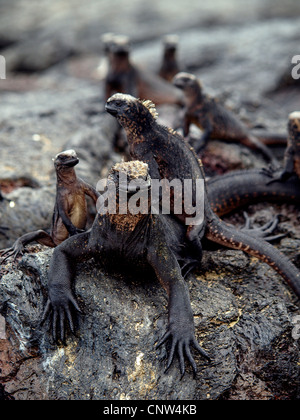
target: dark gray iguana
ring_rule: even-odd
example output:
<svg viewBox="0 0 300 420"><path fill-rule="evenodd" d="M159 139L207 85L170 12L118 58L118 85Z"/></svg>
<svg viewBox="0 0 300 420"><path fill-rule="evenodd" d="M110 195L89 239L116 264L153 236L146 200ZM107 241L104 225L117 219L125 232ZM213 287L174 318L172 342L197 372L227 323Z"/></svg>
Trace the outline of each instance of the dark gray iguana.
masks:
<svg viewBox="0 0 300 420"><path fill-rule="evenodd" d="M189 257L189 245L185 240L185 232L182 226L167 215L151 214L150 208L151 204L150 194L151 182L148 171L148 165L142 162L131 162L116 164L110 172L108 180L116 185L116 212L112 214L108 212L102 214L98 214L90 231L69 238L55 249L50 264L48 288L49 288L49 299L46 306L43 319L47 317L48 313L52 310L52 321L53 335L56 340L58 327L62 341L64 340L65 320L68 320L71 330L74 331L71 307L73 306L80 311L72 291L72 284L75 272L75 262L85 261L94 258L107 268L111 266L115 271L116 265L129 267L131 271L135 269L152 269L168 295L169 325L166 333L158 345L162 344L170 338L172 343L167 365L167 369L171 366L176 349L179 356L181 374L185 373L184 360L184 353L192 366L196 374L196 365L189 346L193 345L204 357L209 358L205 351L201 349L195 338L194 324L187 285L182 274L182 268L188 265L197 266L201 261ZM125 173L129 183L133 180L139 179L144 181L144 188L149 189L149 195L143 213L131 214L128 210L127 214L120 214L119 189L124 187L119 182L120 173ZM133 193L128 189L128 201Z"/></svg>
<svg viewBox="0 0 300 420"><path fill-rule="evenodd" d="M206 145L209 139L217 139L238 142L252 149L260 151L268 161L274 162L277 166L277 162L269 148L257 137L229 110L223 106L214 98L212 98L204 93L200 81L192 74L184 72L180 72L174 77L173 84L184 92L185 98L185 107L183 129L184 137L188 137L190 125L193 123L203 130L203 134L201 140L201 146L196 150L197 152Z"/></svg>
<svg viewBox="0 0 300 420"><path fill-rule="evenodd" d="M203 168L193 149L188 146L183 137L171 129L160 125L157 121L157 115L154 104L149 101L142 101L129 95L115 94L107 101L106 110L116 118L125 130L132 159L143 161L148 164L151 179L166 179L170 181L178 178L183 184L185 179L202 180L206 186ZM201 249L201 241L203 237L211 241L233 249L242 250L268 264L279 273L290 285L298 296L300 296L300 272L291 262L274 247L264 241L237 230L233 227L226 224L214 213L210 205L206 188L205 187L204 202L204 217L201 223L187 228L187 240L195 245L194 249ZM184 223L190 214L173 214L180 221ZM195 182L193 182L191 193L194 199L194 203L197 203Z"/></svg>
<svg viewBox="0 0 300 420"><path fill-rule="evenodd" d="M213 177L207 181L208 195L210 203L214 211L219 215L224 215L245 205L253 204L258 202L267 201L296 204L300 204L300 112L294 112L289 115L288 122L288 136L287 145L283 167L275 170L267 168L235 171L219 176Z"/></svg>
<svg viewBox="0 0 300 420"><path fill-rule="evenodd" d="M188 229L184 223L186 216L173 214L169 216L161 214L118 214L98 214L90 231L70 238L55 248L51 261L48 281L49 296L43 316L43 321L52 311L52 321L53 335L56 340L58 328L63 341L67 321L74 332L72 308L81 311L71 288L76 270L75 261L85 261L93 257L106 266L116 266L116 261L128 263L133 267L143 266L152 268L167 291L169 298L169 323L167 332L159 344L171 338L171 349L168 360L167 367L171 365L175 352L179 355L181 373L184 373L184 356L186 356L196 373L196 365L191 353L191 344L204 356L208 357L195 340L193 318L186 286L182 274L187 266L199 265L201 259L201 248L196 255L193 241L197 236L201 245L201 239L205 238L233 249L243 250L265 262L282 275L298 296L300 296L300 274L296 267L281 253L269 244L238 231L222 222L212 211L205 192L204 197L204 221L198 226ZM155 106L149 101L141 101L129 95L117 94L107 101L106 108L108 112L115 116L126 131L132 157L147 164L151 179L180 179L204 180L203 172L196 155L187 145L183 138L172 130L157 124ZM117 184L118 172L137 163L129 162L114 168L110 176L111 181ZM139 171L138 176L147 181L148 177Z"/></svg>

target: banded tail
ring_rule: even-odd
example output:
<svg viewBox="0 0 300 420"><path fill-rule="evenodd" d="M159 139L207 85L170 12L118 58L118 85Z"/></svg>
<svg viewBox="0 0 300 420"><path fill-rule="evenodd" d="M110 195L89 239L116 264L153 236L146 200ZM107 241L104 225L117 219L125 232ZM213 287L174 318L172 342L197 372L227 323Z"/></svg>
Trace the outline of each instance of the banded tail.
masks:
<svg viewBox="0 0 300 420"><path fill-rule="evenodd" d="M262 240L259 240L233 228L228 226L223 222L216 218L213 218L207 225L206 237L213 242L220 244L232 249L242 250L268 264L272 268L280 274L300 299L300 272L297 268L287 257L274 247L268 243Z"/></svg>

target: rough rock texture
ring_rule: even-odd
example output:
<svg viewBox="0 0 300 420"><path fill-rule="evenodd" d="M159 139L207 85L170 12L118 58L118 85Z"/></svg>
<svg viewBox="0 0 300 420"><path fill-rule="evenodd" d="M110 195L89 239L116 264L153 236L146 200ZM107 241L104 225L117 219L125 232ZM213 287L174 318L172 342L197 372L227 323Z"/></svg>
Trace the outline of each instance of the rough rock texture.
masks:
<svg viewBox="0 0 300 420"><path fill-rule="evenodd" d="M168 373L164 375L166 349L155 350L155 344L164 332L167 320L166 296L156 279L131 275L110 276L91 262L79 266L75 290L84 315L78 318L77 337L69 336L66 345L57 346L52 342L48 323L40 327L41 315L46 298L47 268L52 251L44 251L24 256L20 262L2 276L0 293L3 328L1 343L1 381L8 396L19 399L242 399L299 398L299 345L292 337L292 318L300 313L296 300L290 291L269 268L238 252L230 251L205 254L203 272L189 278L189 285L195 321L197 338L213 359L211 364L196 355L199 372L197 379L193 379L190 367L181 381L176 360Z"/></svg>
<svg viewBox="0 0 300 420"><path fill-rule="evenodd" d="M111 165L126 155L122 134L113 118L104 113L103 82L97 79L96 69L102 56L100 36L107 31L128 34L133 41L132 56L136 63L153 71L158 69L162 53L161 36L175 31L180 37L179 58L183 67L199 76L208 92L218 96L249 125L285 132L288 112L300 109L299 86L289 75L291 57L299 53L300 8L297 0L281 1L273 0L257 1L220 0L203 5L200 1L170 2L132 0L123 7L121 20L113 2L93 0L87 5L79 1L43 0L5 0L0 3L0 52L7 60L7 80L0 80L1 108L0 123L0 187L8 201L0 202L0 226L8 226L7 237L0 234L0 248L8 246L21 234L39 228L49 229L55 196L55 176L51 159L63 149L74 148L80 157L77 173L93 185L106 174ZM211 364L196 355L199 376L193 380L190 366L181 381L176 359L168 373L164 374L166 347L155 350L155 345L165 330L167 319L167 296L155 278L131 272L112 276L90 262L78 266L75 291L84 314L78 318L76 336L68 335L66 347L52 343L48 322L41 327L40 319L47 296L47 271L52 251L32 244L26 254L15 263L9 261L0 267L0 400L85 399L222 399L229 400L252 399L299 399L299 345L293 324L300 314L299 302L277 274L267 266L239 252L227 250L207 250L204 255L203 268L188 278L198 340L211 356ZM261 224L276 214L281 214L279 231L290 233L276 245L300 267L298 252L300 243L299 210L292 206L267 204L251 206L247 209L255 224ZM214 141L210 143L203 157L207 174L222 173L233 169L265 166L262 158L246 148ZM161 121L172 125L181 113L178 108L162 106L159 110ZM242 212L238 212L225 219L239 226L243 224ZM282 159L284 148L274 148L275 153ZM196 139L200 133L193 127Z"/></svg>

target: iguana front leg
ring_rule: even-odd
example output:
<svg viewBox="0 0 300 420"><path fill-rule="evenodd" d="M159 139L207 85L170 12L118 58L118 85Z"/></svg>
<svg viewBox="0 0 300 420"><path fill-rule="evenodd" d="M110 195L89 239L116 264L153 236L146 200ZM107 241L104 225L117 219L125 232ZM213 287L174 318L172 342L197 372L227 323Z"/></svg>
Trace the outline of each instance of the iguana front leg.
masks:
<svg viewBox="0 0 300 420"><path fill-rule="evenodd" d="M82 182L83 183L83 187L85 194L91 197L94 202L94 204L96 204L98 199L100 195L98 191L90 185L88 183Z"/></svg>
<svg viewBox="0 0 300 420"><path fill-rule="evenodd" d="M168 305L168 327L166 332L158 344L158 348L169 339L171 340L171 348L167 363L166 372L170 367L174 359L175 351L178 354L181 374L184 375L185 369L184 357L185 355L192 367L195 376L197 369L196 364L191 352L191 345L203 356L209 360L209 356L200 346L196 340L195 335L195 331L192 311L189 296L189 292L186 284L182 276L179 265L175 257L166 245L161 245L155 248L150 248L148 254L148 261L155 271L159 280L168 293L169 300Z"/></svg>
<svg viewBox="0 0 300 420"><path fill-rule="evenodd" d="M59 216L60 217L70 236L73 236L84 232L84 230L80 229L77 228L72 222L68 214L67 205L66 201L60 200L57 204L57 209Z"/></svg>
<svg viewBox="0 0 300 420"><path fill-rule="evenodd" d="M93 257L93 253L89 244L89 231L69 238L56 248L53 253L50 263L48 282L48 300L42 318L42 322L44 322L52 310L52 332L54 340L57 341L57 330L60 329L60 338L64 343L65 331L66 318L73 333L74 331L73 319L71 309L73 307L79 312L81 312L75 297L72 291L72 284L74 276L75 266L75 262L80 261L87 260Z"/></svg>
<svg viewBox="0 0 300 420"><path fill-rule="evenodd" d="M2 264L11 257L13 257L14 262L19 255L23 255L26 245L32 242L37 242L43 245L50 247L54 247L56 246L51 236L46 232L42 230L31 232L23 235L15 241L13 245L9 248L0 251L0 257L4 257L0 264Z"/></svg>

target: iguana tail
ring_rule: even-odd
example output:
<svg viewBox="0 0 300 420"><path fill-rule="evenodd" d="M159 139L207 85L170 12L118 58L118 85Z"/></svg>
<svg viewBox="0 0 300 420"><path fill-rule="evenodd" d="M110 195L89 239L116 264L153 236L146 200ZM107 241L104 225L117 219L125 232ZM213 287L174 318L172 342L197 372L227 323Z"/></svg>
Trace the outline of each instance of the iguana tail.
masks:
<svg viewBox="0 0 300 420"><path fill-rule="evenodd" d="M242 250L266 263L281 275L294 291L299 298L300 296L300 272L296 267L289 259L273 246L263 240L259 240L233 228L227 225L215 216L207 225L206 238L214 242L232 249Z"/></svg>

